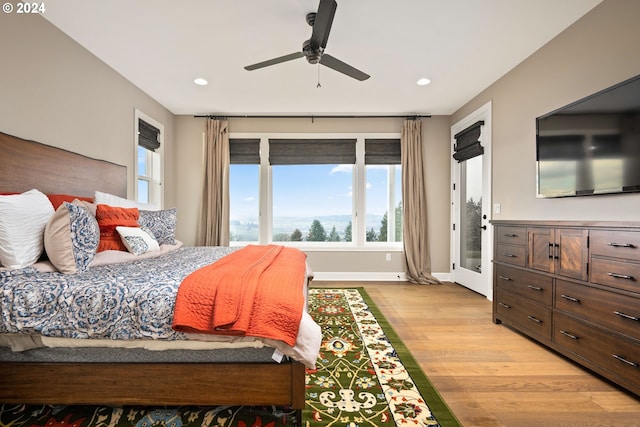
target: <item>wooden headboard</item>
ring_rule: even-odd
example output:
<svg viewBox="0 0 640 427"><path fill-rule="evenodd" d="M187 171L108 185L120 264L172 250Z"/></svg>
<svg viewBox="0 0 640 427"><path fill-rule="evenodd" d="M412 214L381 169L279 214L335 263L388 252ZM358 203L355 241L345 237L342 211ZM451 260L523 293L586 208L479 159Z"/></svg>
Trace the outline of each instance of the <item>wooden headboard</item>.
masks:
<svg viewBox="0 0 640 427"><path fill-rule="evenodd" d="M127 198L127 172L126 167L105 161L94 159L62 149L23 139L0 132L0 193L15 192L23 192L34 188L46 194L67 194L85 197L93 197L96 190Z"/></svg>

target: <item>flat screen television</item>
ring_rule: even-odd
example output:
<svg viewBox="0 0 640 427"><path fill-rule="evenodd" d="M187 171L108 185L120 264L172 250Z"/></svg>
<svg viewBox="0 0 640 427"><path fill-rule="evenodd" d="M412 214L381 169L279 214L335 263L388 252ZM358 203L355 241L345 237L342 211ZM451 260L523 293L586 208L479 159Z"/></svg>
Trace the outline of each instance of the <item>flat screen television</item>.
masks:
<svg viewBox="0 0 640 427"><path fill-rule="evenodd" d="M536 128L537 197L544 198L593 195L617 193L640 192L640 75L630 79L561 108L536 119Z"/></svg>

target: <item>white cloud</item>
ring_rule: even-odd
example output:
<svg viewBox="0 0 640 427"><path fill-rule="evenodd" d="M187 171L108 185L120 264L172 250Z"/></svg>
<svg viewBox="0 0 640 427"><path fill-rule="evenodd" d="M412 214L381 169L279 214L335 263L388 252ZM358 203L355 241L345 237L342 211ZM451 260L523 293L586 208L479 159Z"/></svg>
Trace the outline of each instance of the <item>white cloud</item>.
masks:
<svg viewBox="0 0 640 427"><path fill-rule="evenodd" d="M247 197L243 199L245 202L250 202L255 200L255 197L251 196Z"/></svg>
<svg viewBox="0 0 640 427"><path fill-rule="evenodd" d="M352 173L353 169L353 166L349 164L346 164L342 165L338 165L333 168L330 173L330 174L339 173Z"/></svg>

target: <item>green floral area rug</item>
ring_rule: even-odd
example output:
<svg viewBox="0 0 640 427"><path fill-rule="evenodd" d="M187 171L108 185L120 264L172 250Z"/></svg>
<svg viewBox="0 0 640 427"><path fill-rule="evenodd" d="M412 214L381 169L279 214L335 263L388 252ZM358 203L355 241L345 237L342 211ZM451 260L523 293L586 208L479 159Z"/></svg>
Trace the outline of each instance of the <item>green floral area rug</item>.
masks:
<svg viewBox="0 0 640 427"><path fill-rule="evenodd" d="M305 427L333 426L340 427L428 426L460 427L459 423L365 291L360 288L346 289L309 289L309 310L311 315L322 328L323 342L316 370L306 370L306 404L301 425ZM0 427L263 427L296 426L295 413L287 408L265 407L152 407L130 406L121 407L87 406L18 405L0 404Z"/></svg>

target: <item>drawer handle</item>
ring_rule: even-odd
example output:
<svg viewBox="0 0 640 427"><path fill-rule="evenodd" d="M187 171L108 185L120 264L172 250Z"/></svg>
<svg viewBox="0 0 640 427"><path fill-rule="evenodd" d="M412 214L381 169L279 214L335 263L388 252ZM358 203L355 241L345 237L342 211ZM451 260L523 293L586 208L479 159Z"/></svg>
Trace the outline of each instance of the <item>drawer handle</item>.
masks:
<svg viewBox="0 0 640 427"><path fill-rule="evenodd" d="M635 245L634 245L630 243L623 243L609 242L607 243L609 246L616 247L631 248L635 248Z"/></svg>
<svg viewBox="0 0 640 427"><path fill-rule="evenodd" d="M539 292L543 291L543 288L531 285L528 285L528 288L536 291L541 291Z"/></svg>
<svg viewBox="0 0 640 427"><path fill-rule="evenodd" d="M503 280L507 281L511 281L514 280L509 277L504 276L500 275L498 277Z"/></svg>
<svg viewBox="0 0 640 427"><path fill-rule="evenodd" d="M519 236L517 234L513 234L505 233L504 235L505 237L514 238Z"/></svg>
<svg viewBox="0 0 640 427"><path fill-rule="evenodd" d="M618 278L630 280L634 280L634 277L630 275L625 275L612 272L607 272L606 274L609 276L616 278Z"/></svg>
<svg viewBox="0 0 640 427"><path fill-rule="evenodd" d="M561 294L561 297L572 302L579 303L580 303L580 299L575 298L564 294Z"/></svg>
<svg viewBox="0 0 640 427"><path fill-rule="evenodd" d="M539 324L543 323L542 322L542 321L538 319L533 316L527 316L529 320L530 320Z"/></svg>
<svg viewBox="0 0 640 427"><path fill-rule="evenodd" d="M615 314L626 319L637 321L640 321L640 318L630 315L618 311L614 311L614 315Z"/></svg>
<svg viewBox="0 0 640 427"><path fill-rule="evenodd" d="M513 308L510 305L500 302L498 304L503 307L509 309Z"/></svg>
<svg viewBox="0 0 640 427"><path fill-rule="evenodd" d="M506 257L510 257L514 258L518 256L517 255L508 253L503 253L502 255Z"/></svg>
<svg viewBox="0 0 640 427"><path fill-rule="evenodd" d="M619 355L615 354L611 355L616 359L629 365L637 368L638 366L638 364L627 359Z"/></svg>
<svg viewBox="0 0 640 427"><path fill-rule="evenodd" d="M560 330L560 332L561 334L574 340L578 340L580 338L566 331Z"/></svg>

